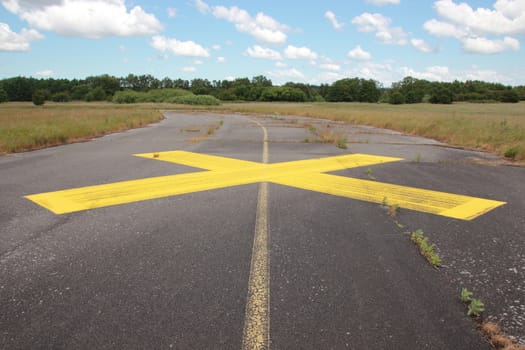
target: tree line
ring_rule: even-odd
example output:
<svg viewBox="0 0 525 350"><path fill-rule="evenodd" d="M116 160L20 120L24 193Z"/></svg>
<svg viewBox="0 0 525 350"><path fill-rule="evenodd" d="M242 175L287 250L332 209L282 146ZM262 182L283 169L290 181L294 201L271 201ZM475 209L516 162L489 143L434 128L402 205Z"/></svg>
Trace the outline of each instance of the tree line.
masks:
<svg viewBox="0 0 525 350"><path fill-rule="evenodd" d="M67 79L15 77L0 80L0 102L13 101L34 101L35 95L41 104L48 99L57 102L79 101L113 101L118 92L132 92L145 93L156 90L169 89L183 90L196 95L208 95L222 101L279 101L302 102L382 102L395 104L428 102L433 103L451 103L457 101L484 102L518 102L525 99L525 86L506 86L502 84L478 81L433 82L408 76L385 89L380 82L371 79L353 78L344 78L329 84L315 85L291 82L278 86L274 85L271 80L261 75L250 78L240 78L233 80L220 80L196 79L190 80L165 78L158 79L150 75L138 75L130 74L124 78L106 75L92 76L82 79Z"/></svg>

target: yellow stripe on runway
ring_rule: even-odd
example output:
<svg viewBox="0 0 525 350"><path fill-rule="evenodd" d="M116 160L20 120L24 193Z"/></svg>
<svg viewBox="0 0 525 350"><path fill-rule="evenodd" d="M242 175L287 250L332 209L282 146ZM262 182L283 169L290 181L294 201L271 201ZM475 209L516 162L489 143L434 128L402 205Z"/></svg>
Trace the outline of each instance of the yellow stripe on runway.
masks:
<svg viewBox="0 0 525 350"><path fill-rule="evenodd" d="M141 154L136 155L145 158L165 161L205 169L204 171L134 180L31 195L27 198L57 214L61 214L164 197L254 183L271 182L313 191L377 203L382 203L386 197L389 204L395 204L403 208L464 220L470 220L504 204L504 202L372 181L326 174L326 172L385 163L402 160L398 158L361 154L354 154L315 159L302 160L270 164L247 161L182 151L165 152ZM265 152L267 161L267 143Z"/></svg>
<svg viewBox="0 0 525 350"><path fill-rule="evenodd" d="M376 203L382 203L386 200L390 205L397 205L402 208L444 216L458 219L471 220L506 203L502 202L467 196L390 184L373 181L350 178L326 174L308 174L276 179L273 181L279 184L323 193L338 196L356 199Z"/></svg>
<svg viewBox="0 0 525 350"><path fill-rule="evenodd" d="M243 332L242 350L268 350L270 346L270 286L269 267L270 261L268 249L269 240L268 223L268 182L262 182L259 186L254 239L252 251L247 299ZM263 163L267 163L269 158L267 129L261 124L256 122L262 129L264 133L262 159Z"/></svg>

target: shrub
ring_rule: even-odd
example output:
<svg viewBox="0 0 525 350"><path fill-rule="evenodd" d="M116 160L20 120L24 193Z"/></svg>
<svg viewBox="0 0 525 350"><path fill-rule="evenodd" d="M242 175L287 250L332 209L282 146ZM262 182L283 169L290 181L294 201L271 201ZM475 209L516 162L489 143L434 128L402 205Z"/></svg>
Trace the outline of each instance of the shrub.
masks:
<svg viewBox="0 0 525 350"><path fill-rule="evenodd" d="M389 103L392 104L396 105L403 104L405 103L405 99L403 95L399 92L394 92L390 95L389 99Z"/></svg>
<svg viewBox="0 0 525 350"><path fill-rule="evenodd" d="M32 101L34 105L39 106L44 105L46 98L46 96L47 94L45 90L38 89L40 90L35 90L32 95Z"/></svg>
<svg viewBox="0 0 525 350"><path fill-rule="evenodd" d="M511 159L515 159L519 152L518 148L517 147L513 147L504 152L504 156Z"/></svg>
<svg viewBox="0 0 525 350"><path fill-rule="evenodd" d="M505 90L501 95L500 100L501 102L510 103L518 103L520 99L519 96L519 95L516 91L510 90Z"/></svg>
<svg viewBox="0 0 525 350"><path fill-rule="evenodd" d="M103 101L107 99L106 93L103 88L99 86L91 90L86 96L86 101L90 102L93 101Z"/></svg>
<svg viewBox="0 0 525 350"><path fill-rule="evenodd" d="M138 102L138 100L140 93L136 92L132 90L126 90L124 91L117 91L114 95L112 101L112 102L121 104L126 103L126 104L130 103L134 103Z"/></svg>
<svg viewBox="0 0 525 350"><path fill-rule="evenodd" d="M116 103L127 103L150 102L160 103L165 102L170 102L174 98L182 96L194 96L191 92L186 90L175 88L167 88L163 89L154 89L147 92L139 92L132 90L117 91L113 97L112 101Z"/></svg>
<svg viewBox="0 0 525 350"><path fill-rule="evenodd" d="M55 102L67 102L71 101L71 97L69 93L70 92L64 91L66 92L60 92L56 93L51 96L51 100Z"/></svg>
<svg viewBox="0 0 525 350"><path fill-rule="evenodd" d="M261 101L280 101L299 102L303 102L307 100L306 94L299 88L283 86L284 87L266 87L262 92L260 98Z"/></svg>
<svg viewBox="0 0 525 350"><path fill-rule="evenodd" d="M209 105L207 106L216 105L220 105L222 102L213 96L209 95L185 95L183 96L177 96L172 98L167 102L180 104L197 105Z"/></svg>

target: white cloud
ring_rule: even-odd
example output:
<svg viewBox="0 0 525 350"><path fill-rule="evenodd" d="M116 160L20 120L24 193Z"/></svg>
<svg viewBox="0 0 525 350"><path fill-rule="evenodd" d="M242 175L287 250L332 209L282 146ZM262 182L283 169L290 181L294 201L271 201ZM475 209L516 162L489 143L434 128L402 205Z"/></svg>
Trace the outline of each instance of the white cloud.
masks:
<svg viewBox="0 0 525 350"><path fill-rule="evenodd" d="M517 51L520 49L520 45L519 41L513 38L509 37L505 37L501 40L490 40L482 37L472 38L471 37L463 39L463 47L465 51L475 53L490 54L499 53L504 51L511 50Z"/></svg>
<svg viewBox="0 0 525 350"><path fill-rule="evenodd" d="M335 14L331 11L327 11L324 16L324 17L328 19L332 26L335 30L339 30L343 28L344 24L339 22L338 21Z"/></svg>
<svg viewBox="0 0 525 350"><path fill-rule="evenodd" d="M217 62L218 63L225 63L226 61L225 57L221 56L219 56L219 58L218 56L216 60Z"/></svg>
<svg viewBox="0 0 525 350"><path fill-rule="evenodd" d="M319 82L326 83L332 83L336 81L344 78L345 77L341 74L336 72L322 72L318 75L317 79Z"/></svg>
<svg viewBox="0 0 525 350"><path fill-rule="evenodd" d="M407 35L401 27L390 27L391 19L378 13L364 13L359 16L353 18L351 23L355 24L360 32L374 32L377 39L386 44L407 45Z"/></svg>
<svg viewBox="0 0 525 350"><path fill-rule="evenodd" d="M221 45L217 44L214 44L212 47L212 49L217 51L221 49Z"/></svg>
<svg viewBox="0 0 525 350"><path fill-rule="evenodd" d="M466 32L452 24L434 19L424 22L424 29L434 36L441 37L453 37L458 38L466 36Z"/></svg>
<svg viewBox="0 0 525 350"><path fill-rule="evenodd" d="M476 34L514 35L521 34L525 34L525 2L516 0L497 0L494 5L494 9L482 8L478 8L474 10L471 6L464 2L457 4L451 0L439 0L434 3L434 7L439 16L448 21L470 29Z"/></svg>
<svg viewBox="0 0 525 350"><path fill-rule="evenodd" d="M407 67L401 67L401 73L405 76L410 76L419 79L423 79L431 81L449 81L453 80L450 72L448 67L442 66L432 66L425 68L424 72L419 72L414 70Z"/></svg>
<svg viewBox="0 0 525 350"><path fill-rule="evenodd" d="M276 62L275 65L276 67L281 68L286 68L289 66L285 63L280 61L278 62Z"/></svg>
<svg viewBox="0 0 525 350"><path fill-rule="evenodd" d="M352 59L365 61L366 60L370 60L372 57L370 53L363 50L358 44L358 46L348 52L347 56Z"/></svg>
<svg viewBox="0 0 525 350"><path fill-rule="evenodd" d="M268 74L274 77L279 78L284 78L299 79L303 80L305 79L305 75L300 71L294 68L289 68L291 69L272 71L268 72Z"/></svg>
<svg viewBox="0 0 525 350"><path fill-rule="evenodd" d="M434 7L441 20L431 19L424 24L424 28L431 34L440 37L453 37L459 40L462 44L464 51L473 53L492 54L510 50L520 50L520 41L508 35L525 35L525 1L509 0L496 0L492 9L486 8L473 9L468 3L461 3L457 4L452 0L439 0L434 2ZM487 35L500 36L495 38L487 38Z"/></svg>
<svg viewBox="0 0 525 350"><path fill-rule="evenodd" d="M222 6L215 6L212 10L213 15L217 18L222 19L235 24L236 29L241 32L251 35L260 41L273 44L281 44L287 41L287 36L285 33L289 27L281 23L259 11L254 19L247 11L234 6L229 8Z"/></svg>
<svg viewBox="0 0 525 350"><path fill-rule="evenodd" d="M155 34L162 29L162 25L154 15L145 12L139 5L128 10L124 0L74 0L52 1L5 0L1 2L6 9L14 13L34 27L43 30L51 31L67 37L82 37L95 39L110 36L134 36Z"/></svg>
<svg viewBox="0 0 525 350"><path fill-rule="evenodd" d="M30 42L36 40L42 39L43 37L39 32L33 29L23 29L18 33L11 31L11 30L8 24L2 23L0 21L0 51L26 51L30 50Z"/></svg>
<svg viewBox="0 0 525 350"><path fill-rule="evenodd" d="M186 66L181 68L181 71L186 72L195 72L197 70L196 67L192 66Z"/></svg>
<svg viewBox="0 0 525 350"><path fill-rule="evenodd" d="M205 14L209 12L210 11L210 7L208 4L201 0L195 0L195 5L198 10L201 14Z"/></svg>
<svg viewBox="0 0 525 350"><path fill-rule="evenodd" d="M362 62L356 65L352 65L352 69L345 72L345 76L351 76L360 77L366 79L372 79L384 83L388 86L389 85L400 78L395 73L390 63L376 63L366 61L368 62Z"/></svg>
<svg viewBox="0 0 525 350"><path fill-rule="evenodd" d="M474 80L483 81L504 82L509 82L512 80L508 77L504 76L497 72L492 70L484 70L477 67L473 67L463 73L464 77L465 78L461 80Z"/></svg>
<svg viewBox="0 0 525 350"><path fill-rule="evenodd" d="M154 36L151 41L151 46L157 50L163 52L169 51L176 56L208 57L209 57L208 51L198 44L197 44L192 41L178 41L177 39L167 38L163 36Z"/></svg>
<svg viewBox="0 0 525 350"><path fill-rule="evenodd" d="M50 77L55 73L51 70L43 70L35 72L35 75L41 77Z"/></svg>
<svg viewBox="0 0 525 350"><path fill-rule="evenodd" d="M194 63L192 64L197 65L202 65L204 62L200 60L196 60L192 62Z"/></svg>
<svg viewBox="0 0 525 350"><path fill-rule="evenodd" d="M333 63L324 63L320 65L320 68L325 70L337 72L338 71L341 69L340 65Z"/></svg>
<svg viewBox="0 0 525 350"><path fill-rule="evenodd" d="M425 53L431 53L437 51L437 49L436 48L431 46L428 44L424 41L424 40L415 38L410 41L413 47L414 47L418 50Z"/></svg>
<svg viewBox="0 0 525 350"><path fill-rule="evenodd" d="M172 8L171 7L167 8L167 11L168 17L172 18L176 17L177 13L177 12L176 8Z"/></svg>
<svg viewBox="0 0 525 350"><path fill-rule="evenodd" d="M371 3L372 4L382 6L380 5L393 4L399 4L400 2L400 0L366 0L367 3Z"/></svg>
<svg viewBox="0 0 525 350"><path fill-rule="evenodd" d="M307 47L297 47L290 45L285 49L284 53L285 57L291 59L306 59L313 60L317 59L318 55Z"/></svg>
<svg viewBox="0 0 525 350"><path fill-rule="evenodd" d="M258 45L254 45L253 47L248 48L245 52L246 55L253 58L258 58L276 60L281 60L282 58L280 53L274 50L269 48L265 48Z"/></svg>

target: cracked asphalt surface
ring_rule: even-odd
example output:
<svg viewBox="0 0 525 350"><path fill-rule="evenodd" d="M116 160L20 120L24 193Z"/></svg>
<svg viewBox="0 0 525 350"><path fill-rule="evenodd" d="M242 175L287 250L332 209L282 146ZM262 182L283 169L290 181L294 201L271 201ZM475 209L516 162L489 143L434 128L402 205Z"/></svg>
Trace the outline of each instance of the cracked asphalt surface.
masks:
<svg viewBox="0 0 525 350"><path fill-rule="evenodd" d="M89 142L0 157L0 349L114 349L118 348L235 349L242 346L258 190L257 183L59 215L54 214L24 198L29 194L150 177L195 172L201 169L131 156L138 153L180 150L260 162L264 138L257 121L268 130L269 163L360 153L404 158L404 161L338 171L334 174L409 186L505 201L505 205L469 222L401 209L395 219L404 227L400 228L380 205L272 184L268 187L268 224L270 349L491 349L458 299L461 287L468 288L487 305L483 318L497 321L508 334L525 343L525 233L524 168L498 165L502 162L495 155L452 148L435 141L385 130L313 119L284 116L250 116L165 112L166 120L149 127L108 136ZM405 233L422 228L443 259L444 268L436 269L429 266ZM349 149L341 149L332 144L318 142L309 125L346 136ZM216 132L195 143L190 140L216 126Z"/></svg>

